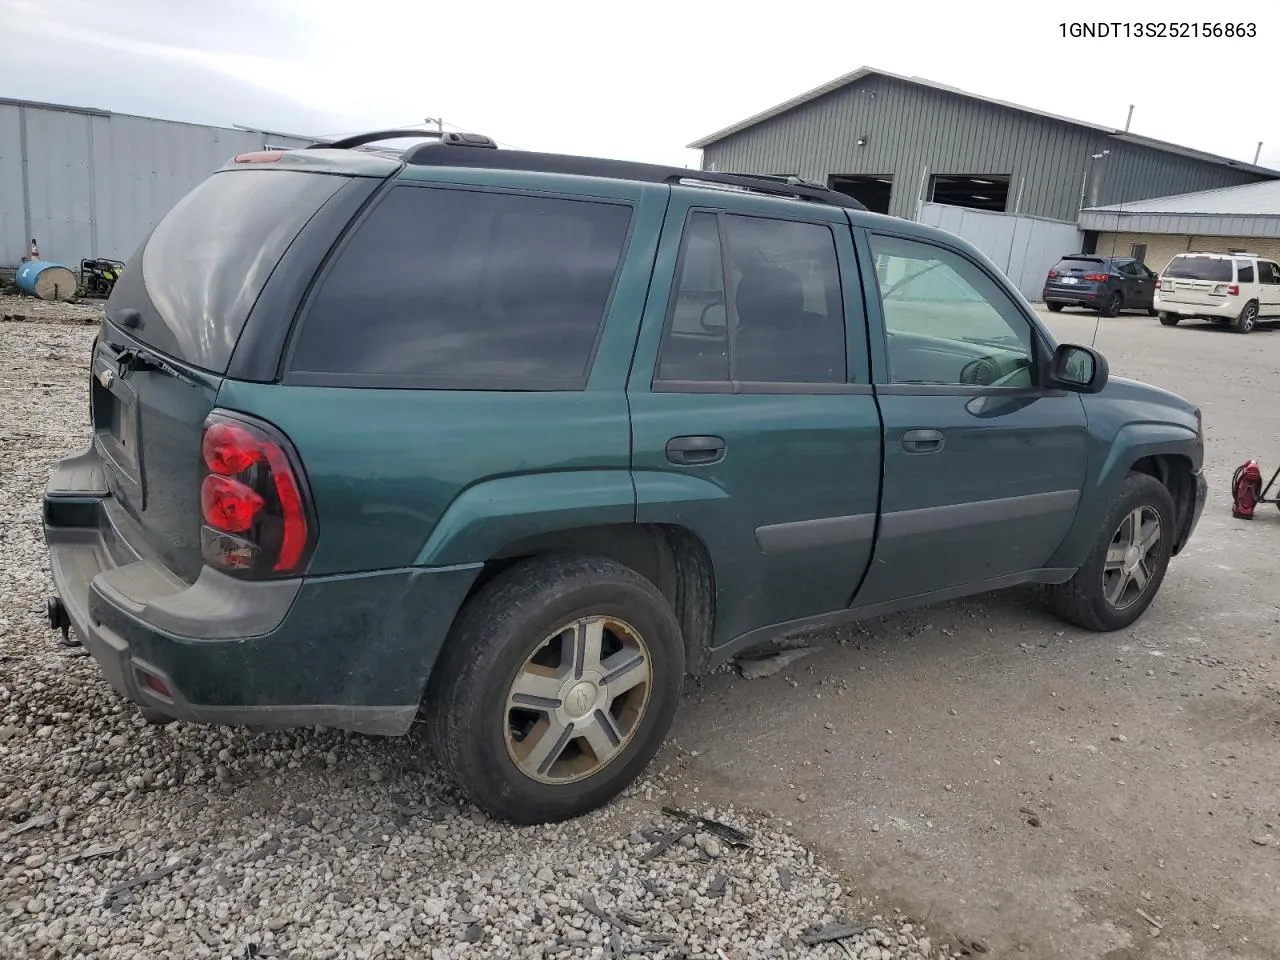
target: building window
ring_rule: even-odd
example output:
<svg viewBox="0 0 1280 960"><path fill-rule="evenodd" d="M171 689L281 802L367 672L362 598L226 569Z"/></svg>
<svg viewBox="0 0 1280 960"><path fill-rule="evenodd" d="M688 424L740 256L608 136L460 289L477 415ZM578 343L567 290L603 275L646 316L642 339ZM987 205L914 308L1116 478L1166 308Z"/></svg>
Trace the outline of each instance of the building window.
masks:
<svg viewBox="0 0 1280 960"><path fill-rule="evenodd" d="M1130 254L1136 261L1145 262L1147 247L1147 243L1132 243L1130 247Z"/></svg>
<svg viewBox="0 0 1280 960"><path fill-rule="evenodd" d="M893 182L892 174L882 175L832 175L829 179L829 188L859 201L872 213L889 214Z"/></svg>
<svg viewBox="0 0 1280 960"><path fill-rule="evenodd" d="M1002 212L1008 208L1011 176L1007 175L984 175L938 175L931 177L929 197L932 202L974 209Z"/></svg>

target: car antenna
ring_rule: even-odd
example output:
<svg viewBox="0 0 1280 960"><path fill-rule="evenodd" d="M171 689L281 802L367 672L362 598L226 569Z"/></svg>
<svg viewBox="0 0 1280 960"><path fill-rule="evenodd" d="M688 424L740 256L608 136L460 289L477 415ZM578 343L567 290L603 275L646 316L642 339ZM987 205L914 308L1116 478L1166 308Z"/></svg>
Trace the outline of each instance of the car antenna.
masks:
<svg viewBox="0 0 1280 960"><path fill-rule="evenodd" d="M1099 301L1096 307L1095 326L1091 340L1090 347L1096 350L1096 343L1100 328L1104 307ZM1090 156L1090 164L1108 156L1110 152L1107 148ZM1112 231L1111 253L1107 265L1107 274L1109 277L1111 268L1110 257L1113 257L1116 245L1116 232ZM1094 168L1090 167L1086 175L1086 184L1092 179L1096 188L1099 182L1099 177L1089 175L1094 173ZM1117 228L1120 223L1117 216Z"/></svg>

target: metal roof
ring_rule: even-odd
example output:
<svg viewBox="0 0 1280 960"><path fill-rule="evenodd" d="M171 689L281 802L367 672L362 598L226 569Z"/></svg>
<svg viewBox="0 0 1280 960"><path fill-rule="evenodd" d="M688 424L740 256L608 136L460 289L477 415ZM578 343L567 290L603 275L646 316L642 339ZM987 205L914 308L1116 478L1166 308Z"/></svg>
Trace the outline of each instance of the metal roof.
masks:
<svg viewBox="0 0 1280 960"><path fill-rule="evenodd" d="M1280 180L1257 183L1085 209L1080 212L1079 225L1084 230L1112 232L1131 232L1267 238L1280 237Z"/></svg>
<svg viewBox="0 0 1280 960"><path fill-rule="evenodd" d="M955 95L1098 132L1121 141L1270 177L1280 177L1279 171L1105 126L1069 118L1033 108L976 94L920 77L910 77L868 66L864 66L694 142L688 145L690 149L702 149L728 137L865 78L876 76Z"/></svg>

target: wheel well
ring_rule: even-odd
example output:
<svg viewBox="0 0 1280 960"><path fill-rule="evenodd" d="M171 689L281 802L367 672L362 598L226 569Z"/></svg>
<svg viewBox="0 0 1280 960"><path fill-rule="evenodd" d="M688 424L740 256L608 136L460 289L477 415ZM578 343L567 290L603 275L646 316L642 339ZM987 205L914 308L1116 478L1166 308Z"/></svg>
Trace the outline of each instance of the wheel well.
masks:
<svg viewBox="0 0 1280 960"><path fill-rule="evenodd" d="M578 554L604 557L631 568L654 584L671 605L681 627L686 649L686 665L688 672L695 674L705 671L715 615L715 595L714 574L710 555L700 538L683 527L659 524L620 524L571 529L532 537L509 544L488 561L470 591L467 600L497 575L529 558L557 554Z"/></svg>
<svg viewBox="0 0 1280 960"><path fill-rule="evenodd" d="M1169 491L1175 505L1177 531L1174 552L1178 552L1186 539L1185 532L1195 510L1195 484L1191 460L1181 455L1156 455L1140 459L1132 466L1131 471L1148 475L1160 481Z"/></svg>

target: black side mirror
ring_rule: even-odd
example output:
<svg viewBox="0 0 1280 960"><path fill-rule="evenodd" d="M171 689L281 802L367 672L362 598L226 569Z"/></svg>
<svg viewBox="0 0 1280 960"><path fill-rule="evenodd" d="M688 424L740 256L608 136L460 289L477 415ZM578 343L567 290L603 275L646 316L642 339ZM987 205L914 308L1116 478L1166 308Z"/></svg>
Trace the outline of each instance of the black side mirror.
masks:
<svg viewBox="0 0 1280 960"><path fill-rule="evenodd" d="M1050 372L1050 385L1055 388L1081 393L1097 393L1105 387L1109 376L1109 367L1104 357L1093 348L1071 344L1063 344L1058 346L1053 355Z"/></svg>

